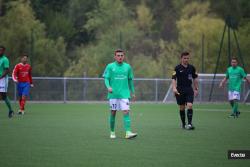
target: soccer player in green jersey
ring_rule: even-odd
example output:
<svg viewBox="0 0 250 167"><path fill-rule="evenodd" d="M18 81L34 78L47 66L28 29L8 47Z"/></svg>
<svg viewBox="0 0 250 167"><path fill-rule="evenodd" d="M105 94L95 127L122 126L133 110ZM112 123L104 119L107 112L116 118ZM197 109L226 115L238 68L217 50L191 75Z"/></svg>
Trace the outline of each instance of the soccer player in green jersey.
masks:
<svg viewBox="0 0 250 167"><path fill-rule="evenodd" d="M137 133L135 133L131 132L131 123L129 113L130 109L129 104L129 99L131 98L131 94L134 101L135 99L135 93L133 81L134 76L133 73L132 69L130 65L124 62L125 54L123 50L119 49L115 51L115 62L111 63L107 65L105 70L103 76L105 80L105 86L107 87L108 91L108 96L110 107L111 112L110 113L110 138L112 139L116 138L115 131L115 120L116 112L120 110L123 111L123 115L124 125L126 133L125 138L129 139L133 138L137 136Z"/></svg>
<svg viewBox="0 0 250 167"><path fill-rule="evenodd" d="M9 114L8 115L10 119L12 117L14 113L11 106L10 101L7 95L8 83L8 79L9 65L9 61L5 54L4 55L5 49L5 47L4 46L0 46L0 94L2 98L5 102L9 110Z"/></svg>
<svg viewBox="0 0 250 167"><path fill-rule="evenodd" d="M234 118L239 116L238 107L238 102L240 99L240 94L242 81L243 77L249 84L250 82L250 81L247 77L247 75L242 67L238 66L238 62L237 58L232 58L231 61L231 66L227 69L226 73L226 77L221 81L219 86L222 88L228 80L228 98L232 108L233 113L229 116L231 117L235 117Z"/></svg>

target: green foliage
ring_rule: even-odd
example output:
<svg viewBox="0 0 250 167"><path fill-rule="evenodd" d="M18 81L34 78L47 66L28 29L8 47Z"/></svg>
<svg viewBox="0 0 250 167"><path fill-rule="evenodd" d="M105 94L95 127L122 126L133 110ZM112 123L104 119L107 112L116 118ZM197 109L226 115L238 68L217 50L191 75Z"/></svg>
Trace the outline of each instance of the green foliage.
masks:
<svg viewBox="0 0 250 167"><path fill-rule="evenodd" d="M7 50L7 53L12 56L9 57L11 61L16 63L20 59L17 59L22 52L28 52L30 47L32 29L37 36L37 38L42 38L40 37L44 35L44 25L39 22L39 21L35 19L34 14L31 7L30 7L29 3L24 3L16 1L9 3L9 9L5 16L0 18L1 25L0 38L1 43L6 46Z"/></svg>
<svg viewBox="0 0 250 167"><path fill-rule="evenodd" d="M23 52L29 52L35 75L40 76L83 76L84 73L88 76L98 77L102 75L104 69L107 64L113 61L114 49L121 48L126 51L126 61L134 66L136 77L170 77L171 72L175 65L179 63L179 56L182 51L190 51L192 55L192 64L194 64L199 72L201 68L201 58L202 48L201 44L202 36L204 36L205 72L213 74L217 58L225 19L230 27L237 31L238 39L243 57L247 68L249 67L249 39L250 1L246 0L231 1L223 0L219 1L215 0L160 0L156 1L150 0L41 0L10 0L6 1L0 1L0 22L1 26L0 37L1 45L5 45L11 62L12 66L19 61L19 55ZM226 31L218 72L224 73L228 63L227 57L228 53L227 44L228 34ZM238 55L237 47L233 37L233 33L231 33L231 55ZM227 20L230 16L231 20Z"/></svg>
<svg viewBox="0 0 250 167"><path fill-rule="evenodd" d="M36 48L34 52L35 59L33 63L33 73L38 75L41 76L62 76L64 72L66 63L65 51L66 45L65 47L64 39L61 37L56 40L49 39L47 38L39 39L35 44L35 48Z"/></svg>
<svg viewBox="0 0 250 167"><path fill-rule="evenodd" d="M72 20L64 14L59 12L56 12L49 10L46 12L46 16L47 14L45 21L47 27L48 35L51 38L55 39L61 36L65 38L66 41L68 41L75 35L76 31L73 24Z"/></svg>
<svg viewBox="0 0 250 167"><path fill-rule="evenodd" d="M249 48L250 44L250 21L245 22L247 23L243 23L239 24L241 25L239 29L239 33L237 33L238 38L241 49L241 54L243 58L245 66L246 71L249 72L250 72L250 60L249 62L250 52ZM242 64L241 60L240 63L241 64Z"/></svg>
<svg viewBox="0 0 250 167"><path fill-rule="evenodd" d="M139 29L140 29L146 32L150 31L150 30L152 27L154 23L153 18L153 16L149 8L143 3L138 6L137 7L137 22Z"/></svg>
<svg viewBox="0 0 250 167"><path fill-rule="evenodd" d="M50 39L46 37L45 26L40 21L35 19L34 13L30 5L29 1L14 1L9 3L9 7L8 11L5 16L0 18L1 25L3 25L0 32L0 41L4 41L1 43L6 46L12 68L19 60L19 56L24 52L29 53L30 57L32 61L31 63L33 67L34 75L49 76L61 76L65 69L64 70L66 60L65 55L65 50L66 46L63 39L59 38L55 40Z"/></svg>
<svg viewBox="0 0 250 167"><path fill-rule="evenodd" d="M138 77L142 78L146 76L144 75L147 74L147 77L151 78L156 77L160 77L161 75L160 71L161 72L160 68L158 64L153 58L144 56L143 55L139 55L135 57L134 57L132 61L132 65L134 72L135 76Z"/></svg>
<svg viewBox="0 0 250 167"><path fill-rule="evenodd" d="M212 72L215 67L216 57L217 59L220 42L220 37L221 39L224 24L222 20L209 13L210 8L209 7L209 2L201 3L194 2L187 5L183 8L181 17L179 21L177 21L177 25L179 32L179 43L181 47L185 50L190 51L192 55L192 63L197 66L198 72L201 67L201 62L200 64L201 58L202 47L201 45L202 35L204 35L206 40L206 44L210 43L209 49L206 49L205 58L205 62L206 72Z"/></svg>

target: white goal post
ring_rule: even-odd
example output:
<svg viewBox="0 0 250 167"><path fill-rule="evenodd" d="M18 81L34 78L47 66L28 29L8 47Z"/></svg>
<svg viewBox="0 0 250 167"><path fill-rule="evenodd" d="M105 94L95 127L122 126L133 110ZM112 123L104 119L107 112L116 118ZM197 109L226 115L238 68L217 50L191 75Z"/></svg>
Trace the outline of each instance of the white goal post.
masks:
<svg viewBox="0 0 250 167"><path fill-rule="evenodd" d="M199 78L199 96L197 100L200 101L207 101L203 99L205 98L205 94L207 97L210 92L212 83L213 82L214 74L198 74ZM166 93L162 102L165 103L165 102L174 101L175 99L173 93L172 86L172 82L169 87L167 92ZM250 94L250 90L248 85L244 84L243 87L242 101L245 103L246 103L248 98ZM225 77L225 74L216 74L215 78L215 82L214 84L217 89L216 88L216 92L213 89L213 93L217 93L218 93L217 88L219 91L218 87L218 83ZM221 92L225 91L225 87L224 90L220 90ZM225 93L224 94L222 93L220 94L225 95ZM250 75L246 76L249 77L250 77Z"/></svg>

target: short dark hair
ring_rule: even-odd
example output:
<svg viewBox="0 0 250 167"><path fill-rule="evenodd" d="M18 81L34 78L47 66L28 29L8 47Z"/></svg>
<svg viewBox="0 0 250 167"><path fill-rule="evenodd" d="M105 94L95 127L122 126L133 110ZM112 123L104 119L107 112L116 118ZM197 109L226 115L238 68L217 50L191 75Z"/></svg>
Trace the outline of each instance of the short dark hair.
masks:
<svg viewBox="0 0 250 167"><path fill-rule="evenodd" d="M189 52L182 52L181 54L181 58L184 56L188 56L189 54Z"/></svg>
<svg viewBox="0 0 250 167"><path fill-rule="evenodd" d="M124 53L125 52L121 49L116 49L115 52L115 56L116 54L116 53L120 53L120 52Z"/></svg>
<svg viewBox="0 0 250 167"><path fill-rule="evenodd" d="M236 60L238 63L238 58L237 57L233 57L232 56L231 61L234 60Z"/></svg>
<svg viewBox="0 0 250 167"><path fill-rule="evenodd" d="M30 56L26 53L23 53L23 55L22 53L20 57L24 57L24 56L28 57Z"/></svg>
<svg viewBox="0 0 250 167"><path fill-rule="evenodd" d="M6 48L2 45L0 45L0 49L1 49L5 50Z"/></svg>

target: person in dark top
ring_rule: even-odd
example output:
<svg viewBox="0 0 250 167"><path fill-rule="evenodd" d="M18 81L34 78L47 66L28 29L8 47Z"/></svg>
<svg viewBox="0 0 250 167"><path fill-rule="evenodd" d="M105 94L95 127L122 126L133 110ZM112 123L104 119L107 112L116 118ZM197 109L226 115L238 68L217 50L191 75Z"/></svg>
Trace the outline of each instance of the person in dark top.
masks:
<svg viewBox="0 0 250 167"><path fill-rule="evenodd" d="M188 52L183 52L181 55L181 64L180 64L176 66L172 76L172 83L173 91L175 95L177 103L179 106L180 112L180 116L182 123L182 128L185 129L192 130L195 128L192 124L193 110L192 108L194 97L198 95L198 75L194 66L190 64L189 65L189 61L190 57ZM186 126L185 115L185 110L187 106L187 115L188 123ZM192 88L192 84L193 82L193 86Z"/></svg>

